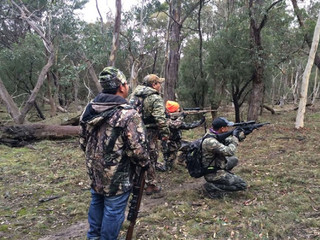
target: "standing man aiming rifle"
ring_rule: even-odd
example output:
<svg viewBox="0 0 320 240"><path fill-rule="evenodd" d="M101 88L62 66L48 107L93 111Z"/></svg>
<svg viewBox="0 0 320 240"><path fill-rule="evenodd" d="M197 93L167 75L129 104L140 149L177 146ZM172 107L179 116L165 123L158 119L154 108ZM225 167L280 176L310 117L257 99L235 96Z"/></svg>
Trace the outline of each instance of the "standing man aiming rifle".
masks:
<svg viewBox="0 0 320 240"><path fill-rule="evenodd" d="M81 126L80 145L85 154L86 158L87 171L91 181L91 202L88 215L89 229L86 239L116 240L120 231L124 219L125 211L130 193L133 186L133 176L137 174L138 169L143 169L147 167L149 163L147 151L147 145L144 125L139 114L125 99L128 95L129 87L123 73L117 69L112 67L105 67L99 75L99 81L103 89L102 93L98 94L93 101L88 104L81 115L80 122ZM143 177L145 171L141 171Z"/></svg>

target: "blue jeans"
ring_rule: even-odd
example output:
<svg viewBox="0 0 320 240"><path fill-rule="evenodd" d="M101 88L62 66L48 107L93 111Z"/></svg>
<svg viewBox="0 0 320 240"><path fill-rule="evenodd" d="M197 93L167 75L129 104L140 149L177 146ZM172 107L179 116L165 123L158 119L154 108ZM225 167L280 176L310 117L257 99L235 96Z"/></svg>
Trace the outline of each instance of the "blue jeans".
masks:
<svg viewBox="0 0 320 240"><path fill-rule="evenodd" d="M120 231L120 229L124 220L125 212L126 207L130 193L130 191L119 195L108 197L97 193L91 188L91 197L92 197L88 215L88 220L90 227L86 237L89 239L112 240L116 240Z"/></svg>

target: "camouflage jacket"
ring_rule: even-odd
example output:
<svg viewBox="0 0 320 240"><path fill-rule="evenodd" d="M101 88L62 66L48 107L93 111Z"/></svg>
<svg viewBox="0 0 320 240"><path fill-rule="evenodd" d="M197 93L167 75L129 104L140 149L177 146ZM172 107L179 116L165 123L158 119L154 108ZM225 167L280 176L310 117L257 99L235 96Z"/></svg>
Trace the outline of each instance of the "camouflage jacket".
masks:
<svg viewBox="0 0 320 240"><path fill-rule="evenodd" d="M138 113L128 104L124 98L116 95L100 93L94 100L87 105L81 116L80 121L81 126L80 143L81 148L85 151L87 170L89 176L91 180L91 187L97 192L108 196L117 195L129 191L132 187L132 178L135 170L132 166L136 165L145 166L148 162L148 158L146 145L145 128Z"/></svg>
<svg viewBox="0 0 320 240"><path fill-rule="evenodd" d="M225 145L221 143L215 138L215 134L210 133L206 133L205 138L209 134L213 137L208 137L203 140L202 147L202 162L204 166L204 167L213 166L218 170L221 169L225 169L226 163L226 156L233 156L235 153L239 142L237 138L233 136L229 136L226 140L225 139L226 145Z"/></svg>
<svg viewBox="0 0 320 240"><path fill-rule="evenodd" d="M181 130L187 130L195 128L201 125L204 121L204 119L203 119L189 123L184 122L184 117L182 116L177 117L169 116L168 117L168 123L170 132L169 139L171 141L180 141L182 138L182 134Z"/></svg>
<svg viewBox="0 0 320 240"><path fill-rule="evenodd" d="M163 100L158 91L150 87L146 86L138 85L130 97L130 103L134 106L136 105L135 101L143 101L142 104L143 104L142 117L143 121L147 128L156 128L159 130L159 134L163 137L169 137L169 129L167 124L164 105Z"/></svg>

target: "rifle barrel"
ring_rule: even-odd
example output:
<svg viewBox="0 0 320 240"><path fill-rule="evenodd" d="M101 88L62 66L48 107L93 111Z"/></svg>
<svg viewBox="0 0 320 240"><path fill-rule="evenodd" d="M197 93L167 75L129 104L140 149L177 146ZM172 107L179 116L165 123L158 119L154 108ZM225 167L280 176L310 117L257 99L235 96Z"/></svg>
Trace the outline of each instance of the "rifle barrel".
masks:
<svg viewBox="0 0 320 240"><path fill-rule="evenodd" d="M170 113L171 116L175 116L180 115L183 113L188 114L186 115L193 114L197 114L201 113L214 112L218 110L192 110L188 111L178 112Z"/></svg>

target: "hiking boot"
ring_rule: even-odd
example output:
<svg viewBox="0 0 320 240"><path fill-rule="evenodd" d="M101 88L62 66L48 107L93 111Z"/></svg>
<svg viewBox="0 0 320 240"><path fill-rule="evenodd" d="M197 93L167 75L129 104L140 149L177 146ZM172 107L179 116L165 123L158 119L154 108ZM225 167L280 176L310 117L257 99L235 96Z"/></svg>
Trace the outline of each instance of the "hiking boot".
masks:
<svg viewBox="0 0 320 240"><path fill-rule="evenodd" d="M152 195L154 193L159 193L161 191L161 187L160 187L153 185L148 185L145 191L146 193L146 195Z"/></svg>
<svg viewBox="0 0 320 240"><path fill-rule="evenodd" d="M224 198L226 193L223 191L216 189L215 189L214 185L207 183L205 183L202 187L203 194L207 197L211 199L219 199Z"/></svg>

